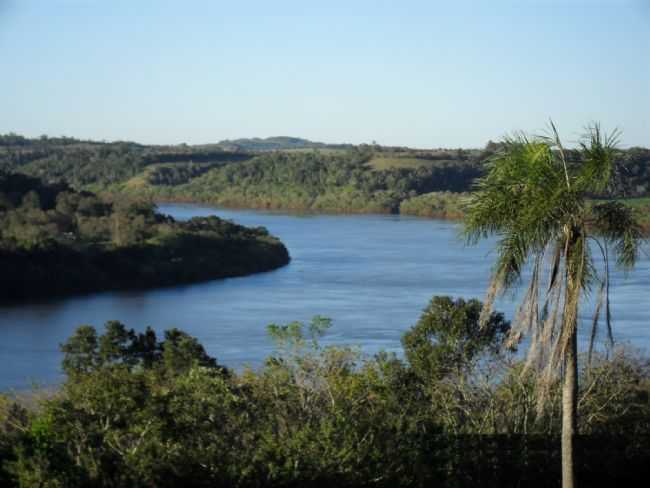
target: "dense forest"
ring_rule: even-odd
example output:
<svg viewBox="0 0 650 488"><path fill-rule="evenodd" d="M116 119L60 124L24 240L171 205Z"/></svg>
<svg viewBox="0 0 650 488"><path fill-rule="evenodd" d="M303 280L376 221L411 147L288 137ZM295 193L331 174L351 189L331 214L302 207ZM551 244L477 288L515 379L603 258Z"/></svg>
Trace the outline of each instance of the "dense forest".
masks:
<svg viewBox="0 0 650 488"><path fill-rule="evenodd" d="M214 217L194 218L186 222L177 222L171 217L156 213L154 205L141 199L100 197L87 191L74 191L64 183L48 185L35 178L21 174L0 173L0 265L3 271L0 280L0 295L4 302L102 290L158 286L241 275L270 270L286 264L290 258L286 248L263 228L248 228Z"/></svg>
<svg viewBox="0 0 650 488"><path fill-rule="evenodd" d="M135 191L156 198L174 200L204 201L224 206L324 211L359 212L397 212L402 201L423 193L446 190L455 191L469 190L472 181L480 172L478 165L472 162L431 161L425 166L410 168L392 168L380 170L372 170L371 155L360 150L339 154L323 154L315 152L299 153L275 152L261 155L244 162L216 167L180 185L175 185L173 177L168 180L162 180L160 172L156 167L147 177L147 184L138 184L131 180L122 185L112 187L112 191L125 192Z"/></svg>
<svg viewBox="0 0 650 488"><path fill-rule="evenodd" d="M65 137L55 138L42 137L38 139L29 139L13 134L0 135L0 169L7 171L16 171L41 178L48 183L65 181L77 189L98 189L110 184L123 181L138 174L150 165L172 163L215 165L247 159L250 155L233 151L225 151L220 145L192 146L183 145L171 146L147 146L131 142L104 142L84 141Z"/></svg>
<svg viewBox="0 0 650 488"><path fill-rule="evenodd" d="M77 190L104 191L148 196L161 201L198 201L233 207L286 209L304 211L401 213L431 217L458 218L463 215L461 192L472 191L476 178L484 174L490 159L501 147L499 143L489 142L483 149L436 149L424 150L374 145L330 145L289 137L228 140L206 145L149 146L128 142L94 142L62 137L30 139L11 134L0 136L0 167L41 178L50 183L66 182ZM650 149L632 148L618 152L618 172L612 194L593 196L621 198L648 214L650 190ZM566 151L569 158L579 158L579 151Z"/></svg>
<svg viewBox="0 0 650 488"><path fill-rule="evenodd" d="M194 337L173 328L160 337L150 328L135 332L119 322L108 322L103 332L84 325L61 346L66 380L57 392L24 398L0 397L0 486L92 487L250 487L348 486L559 487L560 380L550 386L550 394L541 404L534 371L525 371L521 360L505 341L511 324L494 311L484 327L479 324L481 302L434 296L416 325L403 336L403 356L381 353L369 358L353 348L321 346L319 340L332 323L318 316L309 324L293 323L267 327L277 349L259 370L234 371L216 362ZM577 471L584 486L632 486L649 475L650 373L648 358L629 350L619 349L597 357L580 371Z"/></svg>

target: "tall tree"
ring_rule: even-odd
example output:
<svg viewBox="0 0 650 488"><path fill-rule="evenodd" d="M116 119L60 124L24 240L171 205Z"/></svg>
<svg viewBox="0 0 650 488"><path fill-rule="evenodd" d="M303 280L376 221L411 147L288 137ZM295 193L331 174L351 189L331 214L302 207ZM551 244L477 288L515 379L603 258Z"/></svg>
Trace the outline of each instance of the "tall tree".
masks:
<svg viewBox="0 0 650 488"><path fill-rule="evenodd" d="M609 339L611 335L609 304L609 257L613 252L619 266L627 270L633 267L638 256L641 232L632 210L616 201L592 205L590 197L606 194L616 180L617 170L615 159L619 132L604 134L597 123L589 127L577 150L566 150L552 121L549 135L532 137L520 134L505 138L499 150L490 161L487 174L477 183L478 187L469 204L464 233L471 244L491 235L498 238L496 261L481 320L486 324L496 295L520 284L524 268L530 264L531 270L528 287L510 331L510 341L519 342L524 335L529 334L527 369L536 368L542 394L557 377L562 378L562 486L568 488L575 487L574 448L577 416L578 362L577 351L578 313L581 300L594 285L599 287L599 298L592 326L591 342L595 339L600 315L604 314ZM592 253L602 253L603 265L601 270ZM542 272L548 269L548 281L544 286Z"/></svg>

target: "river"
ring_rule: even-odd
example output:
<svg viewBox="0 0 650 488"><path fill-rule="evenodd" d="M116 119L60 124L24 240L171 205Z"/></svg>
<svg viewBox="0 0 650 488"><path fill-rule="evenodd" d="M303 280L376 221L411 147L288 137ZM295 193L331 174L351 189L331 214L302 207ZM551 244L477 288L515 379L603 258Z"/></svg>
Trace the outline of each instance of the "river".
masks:
<svg viewBox="0 0 650 488"><path fill-rule="evenodd" d="M450 222L395 215L299 215L243 210L226 210L197 205L161 205L159 210L180 219L214 214L248 226L265 226L285 243L292 257L290 265L275 271L244 277L145 291L111 292L5 307L0 310L0 390L29 388L32 384L51 385L61 381L59 345L81 324L90 324L101 328L106 320L120 320L131 328L142 330L149 325L160 332L167 328L178 327L197 337L219 362L231 367L258 366L272 351L272 344L266 334L267 324L307 321L316 314L333 319L333 327L323 340L325 344L356 345L369 354L382 350L399 352L401 334L416 322L422 310L434 294L483 298L493 260L492 241L466 248L458 236L458 225ZM616 339L646 349L650 342L650 307L648 303L650 284L650 260L645 254L634 271L626 279L620 272L614 272L611 289ZM506 297L497 306L511 318L514 308L514 299Z"/></svg>

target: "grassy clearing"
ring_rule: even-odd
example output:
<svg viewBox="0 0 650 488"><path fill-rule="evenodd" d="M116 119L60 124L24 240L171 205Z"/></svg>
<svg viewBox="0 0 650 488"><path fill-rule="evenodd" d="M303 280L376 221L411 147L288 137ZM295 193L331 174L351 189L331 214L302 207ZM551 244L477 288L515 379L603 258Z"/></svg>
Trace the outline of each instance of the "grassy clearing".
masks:
<svg viewBox="0 0 650 488"><path fill-rule="evenodd" d="M301 153L310 153L315 152L320 154L329 155L337 155L344 154L349 150L342 148L293 148L289 149L283 149L278 151L288 153L294 154Z"/></svg>
<svg viewBox="0 0 650 488"><path fill-rule="evenodd" d="M407 168L430 167L435 161L412 157L396 157L374 156L368 163L374 170L378 171L396 168Z"/></svg>

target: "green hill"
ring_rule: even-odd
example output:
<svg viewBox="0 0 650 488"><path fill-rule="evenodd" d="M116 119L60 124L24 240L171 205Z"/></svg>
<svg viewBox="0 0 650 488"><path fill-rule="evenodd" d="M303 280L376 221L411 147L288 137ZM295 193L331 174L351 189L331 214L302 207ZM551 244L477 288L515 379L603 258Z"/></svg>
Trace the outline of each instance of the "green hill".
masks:
<svg viewBox="0 0 650 488"><path fill-rule="evenodd" d="M280 150L303 149L319 149L334 148L338 149L351 148L352 145L339 144L333 145L317 142L295 137L280 136L275 137L261 138L242 138L231 140L223 140L219 142L219 146L232 150L249 151L269 151Z"/></svg>
<svg viewBox="0 0 650 488"><path fill-rule="evenodd" d="M459 192L469 190L473 181L480 173L480 164L471 161L459 162L429 162L419 167L395 167L378 170L371 165L372 155L361 151L350 151L343 154L332 155L315 152L288 153L282 152L265 153L244 162L213 167L181 184L156 184L157 176L151 173L143 178L139 176L124 183L110 187L110 191L134 193L162 200L199 201L234 207L290 209L295 210L338 212L376 212L383 213L398 212L401 202L407 199L423 193L448 190Z"/></svg>
<svg viewBox="0 0 650 488"><path fill-rule="evenodd" d="M474 180L483 174L485 162L500 148L498 144L488 143L484 149L418 149L372 145L325 144L294 137L278 137L225 140L216 144L161 146L144 145L131 142L106 142L86 141L63 137L30 139L14 134L0 136L0 168L35 176L51 183L64 182L79 190L130 194L169 201L207 202L225 206L335 212L396 212L443 217L462 215L456 193L471 191ZM641 198L650 196L650 149L636 147L620 151L614 198ZM568 150L568 158L578 158L578 152Z"/></svg>

